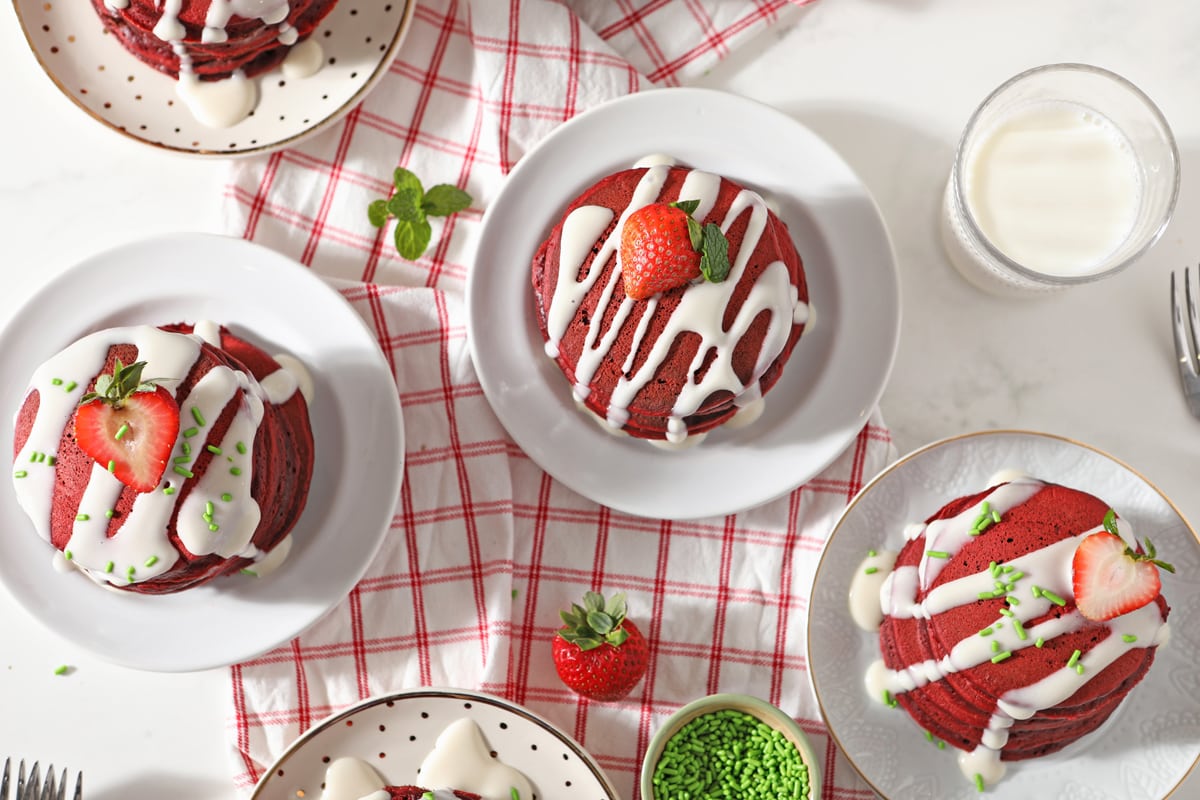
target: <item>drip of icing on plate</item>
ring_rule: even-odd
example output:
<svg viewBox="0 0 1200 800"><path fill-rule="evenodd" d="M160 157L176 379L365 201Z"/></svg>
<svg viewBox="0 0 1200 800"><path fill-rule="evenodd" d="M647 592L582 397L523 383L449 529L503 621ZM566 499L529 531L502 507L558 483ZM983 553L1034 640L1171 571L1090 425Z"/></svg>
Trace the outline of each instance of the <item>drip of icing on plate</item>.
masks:
<svg viewBox="0 0 1200 800"><path fill-rule="evenodd" d="M787 344L793 325L806 323L810 317L809 305L800 300L785 263L775 260L762 271L728 330L723 327L724 312L768 223L768 206L759 194L744 188L734 199L719 226L726 234L740 215L749 214L748 225L726 281L690 285L636 372L632 371L634 355L640 353L658 302L652 297L634 333L622 374L613 390L604 418L609 427L621 429L629 419L629 404L654 377L679 335L690 332L701 337L695 361L671 411L667 426L667 444L680 445L689 436L685 418L697 412L704 401L715 392L726 391L733 395L735 405L748 410L740 421L747 425L761 414L763 399L759 380ZM721 186L721 176L692 169L674 197L662 197L662 189L675 159L658 153L643 158L634 166L647 168L608 238L600 240L615 214L607 207L584 205L574 209L563 222L555 289L547 312L545 352L556 359L560 344L582 301L597 282L611 258L618 258L623 224L633 212L651 203L685 199L700 201L692 216L701 221L714 208ZM637 302L616 288L622 274L617 263L588 322L585 343L572 375L574 399L582 403L590 393L589 384L611 350ZM755 318L766 310L771 319L749 381L743 384L733 369L733 352ZM600 247L584 275L575 279L598 242ZM716 354L701 378L699 367L711 352Z"/></svg>
<svg viewBox="0 0 1200 800"><path fill-rule="evenodd" d="M988 626L989 636L969 635L952 646L945 657L892 670L879 659L869 666L865 679L868 695L878 703L991 661L998 650L1013 653L1096 624L1106 627L1110 633L1076 660L1082 669L1067 664L1032 684L1010 690L999 697L978 746L959 755L958 762L964 776L992 785L1003 777L1006 768L1000 757L1010 726L1067 700L1106 667L1129 651L1165 645L1170 630L1155 602L1102 623L1086 620L1077 610L1033 624L1053 609L1050 593L1062 598L1073 598L1071 563L1078 545L1089 535L1105 529L1098 526L1004 562L1046 591L1035 596L1022 596L1020 604L1008 610L1021 626L1005 625L1004 615ZM984 503L1001 516L1036 495L1047 484L1017 471L1004 471L993 477L993 489L980 501L955 516L905 528L905 540L911 542L924 536L926 552L947 554L949 558L923 555L918 565L892 568L897 554L888 550L866 556L851 582L851 617L863 630L877 630L884 616L900 619L928 619L974 602L995 586L995 577L989 568L930 588L941 571L973 538L971 531ZM1133 541L1128 521L1122 520L1121 532L1126 541ZM872 595L877 601L877 608L869 608Z"/></svg>
<svg viewBox="0 0 1200 800"><path fill-rule="evenodd" d="M179 60L177 92L196 120L207 127L218 128L231 127L246 118L256 106L258 99L257 84L239 70L220 80L202 80L193 69L192 43L186 41L186 29L180 17L185 0L157 0L161 14L151 30L156 37L169 45ZM287 21L291 10L290 0L211 0L201 35L201 46L228 42L227 26L234 17L259 21L268 26L273 26L277 44L292 48L282 65L286 77L305 77L316 72L324 61L320 45L311 37L298 44L298 31ZM112 14L127 9L131 0L103 0L106 7Z"/></svg>
<svg viewBox="0 0 1200 800"><path fill-rule="evenodd" d="M439 735L433 748L420 765L415 777L405 776L398 779L401 784L418 784L425 787L436 800L455 800L452 790L474 793L486 800L512 800L514 789L521 800L532 800L534 792L529 780L520 772L493 757L478 725L470 718L461 718L447 726ZM387 800L390 796L385 790L389 784L367 763L358 758L346 757L334 760L327 769L321 800Z"/></svg>
<svg viewBox="0 0 1200 800"><path fill-rule="evenodd" d="M69 564L101 584L128 584L150 580L170 570L179 554L168 536L169 521L174 517L179 540L192 554L247 558L261 563L260 574L276 567L291 547L287 538L268 555L250 542L262 516L251 492L253 445L267 403L282 404L311 379L302 368L298 377L283 367L263 380L269 390L245 372L217 364L193 385L186 402L198 419L216 420L231 400L238 402L232 420L220 441L206 441L202 423L191 437L185 427L178 435L168 463L178 464L190 461L192 447L211 446L228 455L232 469L208 469L203 475L190 477L168 470L159 489L138 495L116 534L108 536L111 521L105 511L114 507L125 486L101 464L93 465L65 551L70 553ZM111 346L134 344L149 376L184 376L201 357L203 344L219 340L219 327L202 321L192 334L170 332L151 326L111 328L83 337L40 366L32 377L29 391L38 391L39 403L29 434L14 462L31 465L14 476L17 499L44 540L51 541L50 520L57 482L54 460L63 433L92 378L103 370ZM220 525L213 524L209 508L218 509ZM181 487L189 482L194 483L186 494Z"/></svg>

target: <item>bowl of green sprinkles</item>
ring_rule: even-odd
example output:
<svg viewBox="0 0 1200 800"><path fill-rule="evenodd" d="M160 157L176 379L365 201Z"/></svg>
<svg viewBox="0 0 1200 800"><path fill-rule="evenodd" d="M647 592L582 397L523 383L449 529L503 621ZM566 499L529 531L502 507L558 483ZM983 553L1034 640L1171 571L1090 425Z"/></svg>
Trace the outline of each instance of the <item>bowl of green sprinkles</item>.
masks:
<svg viewBox="0 0 1200 800"><path fill-rule="evenodd" d="M820 772L815 753L800 726L779 708L754 696L727 693L707 696L689 703L673 714L652 738L641 768L640 785L642 800L713 800L728 798L732 800L820 800Z"/></svg>

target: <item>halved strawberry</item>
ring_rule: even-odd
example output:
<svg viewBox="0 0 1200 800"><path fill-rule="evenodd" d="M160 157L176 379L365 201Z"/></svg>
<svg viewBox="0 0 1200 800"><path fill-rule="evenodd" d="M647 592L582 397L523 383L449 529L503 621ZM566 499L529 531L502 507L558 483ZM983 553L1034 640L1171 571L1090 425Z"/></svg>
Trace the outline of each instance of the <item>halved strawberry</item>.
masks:
<svg viewBox="0 0 1200 800"><path fill-rule="evenodd" d="M149 492L155 488L165 471L179 430L179 409L173 395L164 388L142 379L141 374L146 362L138 362L125 366L117 359L113 375L103 375L98 378L93 392L84 395L76 412L75 423L76 442L83 451L110 470L121 482L139 492Z"/></svg>
<svg viewBox="0 0 1200 800"><path fill-rule="evenodd" d="M1134 551L1117 533L1115 515L1110 509L1104 520L1105 532L1097 532L1086 537L1076 550L1073 560L1073 587L1076 605L1082 616L1095 621L1106 621L1151 603L1161 590L1161 582L1158 567L1174 572L1173 566L1156 558L1156 551L1149 539L1145 539L1145 553L1140 546Z"/></svg>
<svg viewBox="0 0 1200 800"><path fill-rule="evenodd" d="M699 205L698 199L668 203L652 203L632 212L622 226L619 254L624 288L628 297L642 301L658 293L682 286L703 275L708 281L719 282L727 277L730 266L728 260L728 242L718 226L712 223L703 226L690 215Z"/></svg>

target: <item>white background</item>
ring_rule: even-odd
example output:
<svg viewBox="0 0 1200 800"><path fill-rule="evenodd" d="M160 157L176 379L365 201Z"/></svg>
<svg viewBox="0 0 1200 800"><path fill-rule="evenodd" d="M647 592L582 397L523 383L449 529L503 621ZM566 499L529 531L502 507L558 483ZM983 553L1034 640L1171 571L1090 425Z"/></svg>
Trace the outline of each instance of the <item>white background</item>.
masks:
<svg viewBox="0 0 1200 800"><path fill-rule="evenodd" d="M903 321L899 356L881 407L901 453L938 438L985 428L1016 427L1061 434L1103 449L1134 467L1166 493L1193 524L1200 520L1200 422L1188 416L1179 391L1168 321L1168 277L1171 270L1200 262L1200 185L1191 181L1200 156L1200 9L1192 0L1133 3L1116 0L1005 0L822 0L799 14L797 25L774 30L706 75L702 85L741 93L775 106L811 127L841 153L875 195L892 235L901 274ZM1012 301L985 296L953 273L938 244L937 215L955 141L972 109L992 88L1024 68L1057 61L1083 61L1114 69L1142 87L1162 108L1178 137L1184 176L1176 218L1152 254L1124 274L1047 299ZM178 157L137 144L95 123L62 96L38 68L10 8L0 9L0 159L0 323L48 278L94 252L137 238L182 230L219 231L225 162ZM107 665L41 629L0 591L0 755L47 759L86 771L89 800L194 800L232 795L225 720L226 670L178 675L149 674ZM1194 774L1178 797L1200 796L1200 774ZM69 676L54 676L58 664L76 665Z"/></svg>

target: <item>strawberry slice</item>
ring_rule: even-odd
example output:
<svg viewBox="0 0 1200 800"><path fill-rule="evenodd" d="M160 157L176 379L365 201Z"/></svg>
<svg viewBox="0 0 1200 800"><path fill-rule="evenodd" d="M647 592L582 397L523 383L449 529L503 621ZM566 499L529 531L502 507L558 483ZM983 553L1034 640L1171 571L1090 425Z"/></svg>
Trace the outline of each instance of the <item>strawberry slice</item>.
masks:
<svg viewBox="0 0 1200 800"><path fill-rule="evenodd" d="M103 375L97 378L94 391L84 395L74 417L76 442L85 453L107 468L124 484L141 493L153 491L164 474L179 430L179 408L172 394L152 380L143 380L141 375L146 362L136 362L125 367L118 358L112 375Z"/></svg>
<svg viewBox="0 0 1200 800"><path fill-rule="evenodd" d="M718 226L711 222L703 226L691 216L700 203L697 199L670 203L651 203L631 213L622 226L619 254L624 288L627 296L635 300L645 300L656 294L685 285L702 276L710 282L722 282L729 273L728 242Z"/></svg>
<svg viewBox="0 0 1200 800"><path fill-rule="evenodd" d="M1104 520L1105 532L1098 532L1085 537L1076 550L1073 560L1073 587L1076 605L1082 615L1093 621L1105 621L1140 608L1152 602L1162 589L1158 568L1174 572L1173 566L1156 558L1156 551L1149 539L1145 539L1145 552L1139 544L1137 550L1127 545L1117 533L1114 511L1110 510Z"/></svg>

